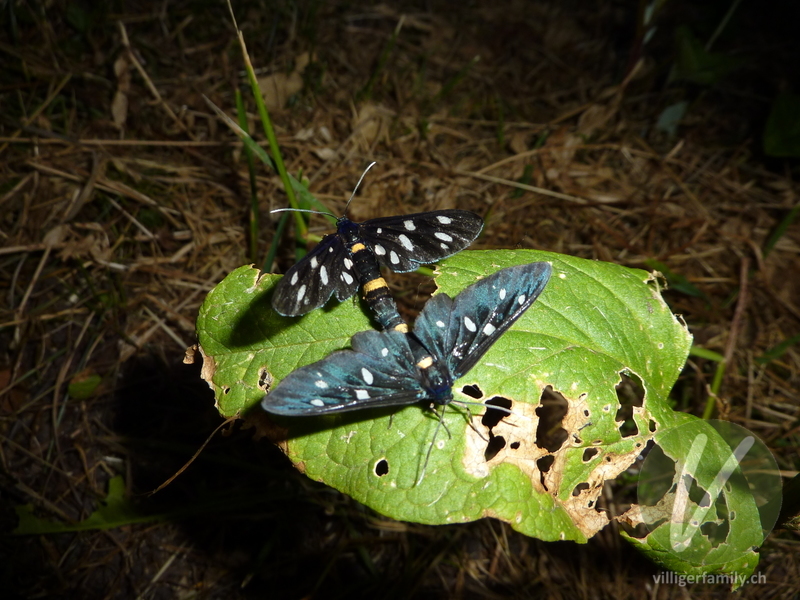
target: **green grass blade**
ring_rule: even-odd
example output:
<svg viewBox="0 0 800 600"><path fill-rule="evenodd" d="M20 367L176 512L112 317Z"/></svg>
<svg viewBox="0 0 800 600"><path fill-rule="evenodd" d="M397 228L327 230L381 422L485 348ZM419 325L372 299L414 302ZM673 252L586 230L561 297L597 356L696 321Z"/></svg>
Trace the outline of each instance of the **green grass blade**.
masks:
<svg viewBox="0 0 800 600"><path fill-rule="evenodd" d="M258 200L256 180L255 164L252 149L247 145L243 145L244 153L248 168L249 181L250 185L250 212L249 216L250 232L250 251L249 255L250 261L255 263L257 260L257 254L259 230L259 219ZM239 125L246 134L248 128L246 110L243 101L241 93L237 88L235 96Z"/></svg>

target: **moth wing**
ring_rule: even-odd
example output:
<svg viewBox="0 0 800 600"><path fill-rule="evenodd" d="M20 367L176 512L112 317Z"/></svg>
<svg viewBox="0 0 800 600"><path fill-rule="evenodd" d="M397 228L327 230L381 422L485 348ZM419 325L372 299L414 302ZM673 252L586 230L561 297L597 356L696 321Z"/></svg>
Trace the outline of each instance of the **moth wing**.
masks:
<svg viewBox="0 0 800 600"><path fill-rule="evenodd" d="M272 298L272 307L282 316L300 316L324 305L334 292L340 302L353 295L358 290L358 281L353 270L353 264L349 257L349 253L338 236L332 233L324 237L316 247L286 272L276 285Z"/></svg>
<svg viewBox="0 0 800 600"><path fill-rule="evenodd" d="M404 334L395 331L385 332L369 331L356 334L352 339L353 350L343 350L335 352L320 361L293 371L273 390L262 399L262 406L268 413L289 416L307 416L375 407L400 406L411 404L425 398L425 392L420 385L412 354Z"/></svg>
<svg viewBox="0 0 800 600"><path fill-rule="evenodd" d="M422 345L436 361L449 366L448 354L452 345L451 338L451 318L454 302L446 293L440 293L428 300L414 325L413 334Z"/></svg>
<svg viewBox="0 0 800 600"><path fill-rule="evenodd" d="M489 349L535 301L544 289L551 275L552 268L549 263L538 262L503 269L469 286L453 300L443 294L435 296L427 303L414 327L414 333L430 352L434 353L447 363L453 377L458 378L467 373Z"/></svg>
<svg viewBox="0 0 800 600"><path fill-rule="evenodd" d="M380 264L396 272L406 272L416 270L420 265L433 263L452 255L466 248L477 238L483 227L483 221L478 215L469 211L457 210L441 210L413 214L373 219L359 224L359 234Z"/></svg>

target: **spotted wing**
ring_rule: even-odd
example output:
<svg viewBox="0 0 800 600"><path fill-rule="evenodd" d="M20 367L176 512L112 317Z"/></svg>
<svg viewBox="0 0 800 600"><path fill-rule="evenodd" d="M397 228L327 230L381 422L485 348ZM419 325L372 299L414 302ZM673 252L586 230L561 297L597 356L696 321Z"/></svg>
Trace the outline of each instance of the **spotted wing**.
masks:
<svg viewBox="0 0 800 600"><path fill-rule="evenodd" d="M439 294L427 302L414 327L414 334L435 357L447 364L453 378L458 378L466 374L499 338L536 300L545 287L550 277L552 269L550 263L538 262L503 269L466 288L453 300L445 294Z"/></svg>
<svg viewBox="0 0 800 600"><path fill-rule="evenodd" d="M388 406L401 406L414 403L426 397L426 391L420 386L418 372L405 334L394 331L384 332L368 331L356 334L352 339L353 350L338 351L319 361L293 371L273 390L263 399L262 406L267 412L287 416L309 416L327 413Z"/></svg>
<svg viewBox="0 0 800 600"><path fill-rule="evenodd" d="M420 265L433 263L463 250L475 240L482 230L483 222L479 216L472 212L460 210L441 210L407 215L373 219L359 224L359 234L380 264L396 272L406 272L416 270Z"/></svg>
<svg viewBox="0 0 800 600"><path fill-rule="evenodd" d="M316 247L291 268L287 272L275 287L272 299L273 308L282 316L296 316L303 315L324 305L334 292L339 302L349 298L357 291L359 283L353 270L353 264L348 251L336 233L324 237Z"/></svg>

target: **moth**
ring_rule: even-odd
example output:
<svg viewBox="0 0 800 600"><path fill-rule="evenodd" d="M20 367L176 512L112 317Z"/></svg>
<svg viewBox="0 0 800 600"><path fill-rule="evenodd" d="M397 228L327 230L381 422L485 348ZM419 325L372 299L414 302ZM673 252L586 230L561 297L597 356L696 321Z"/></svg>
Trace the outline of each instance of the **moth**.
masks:
<svg viewBox="0 0 800 600"><path fill-rule="evenodd" d="M488 350L531 306L543 291L551 276L552 266L544 261L501 269L469 286L453 299L442 292L428 301L417 319L412 332L408 334L393 330L359 332L351 338L351 350L339 350L321 360L293 371L262 400L262 408L272 414L295 417L309 416L379 407L400 406L423 402L426 406L444 406L453 401L453 387L456 381L468 373Z"/></svg>
<svg viewBox="0 0 800 600"><path fill-rule="evenodd" d="M271 304L279 314L290 317L303 315L324 305L334 293L338 301L349 299L362 285L364 296L382 329L407 331L407 326L399 314L388 287L380 272L382 266L399 273L414 271L422 265L436 262L463 250L475 240L482 230L483 222L478 215L469 211L452 209L372 219L358 223L345 216L337 218L336 233L326 235L314 249L287 271L275 287Z"/></svg>

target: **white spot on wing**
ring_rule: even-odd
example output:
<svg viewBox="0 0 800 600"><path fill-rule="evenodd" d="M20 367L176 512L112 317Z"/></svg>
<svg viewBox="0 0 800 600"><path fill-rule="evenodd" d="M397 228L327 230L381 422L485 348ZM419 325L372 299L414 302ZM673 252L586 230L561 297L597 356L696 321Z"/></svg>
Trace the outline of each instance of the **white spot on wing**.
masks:
<svg viewBox="0 0 800 600"><path fill-rule="evenodd" d="M414 247L411 241L405 234L398 235L398 239L404 248L409 251L413 251Z"/></svg>
<svg viewBox="0 0 800 600"><path fill-rule="evenodd" d="M398 256L394 251L390 251L390 260L392 264L399 264L400 261Z"/></svg>
<svg viewBox="0 0 800 600"><path fill-rule="evenodd" d="M314 399L310 401L310 404L317 407L323 407L325 406L324 402L320 399Z"/></svg>
<svg viewBox="0 0 800 600"><path fill-rule="evenodd" d="M297 282L299 278L299 275L297 271L294 271L296 272L292 275L291 282L290 280L291 285L295 285Z"/></svg>
<svg viewBox="0 0 800 600"><path fill-rule="evenodd" d="M442 216L441 215L436 217L439 222L446 225L452 223L452 219L450 217Z"/></svg>
<svg viewBox="0 0 800 600"><path fill-rule="evenodd" d="M389 351L388 348L383 348L381 351L381 355L384 357L388 356Z"/></svg>
<svg viewBox="0 0 800 600"><path fill-rule="evenodd" d="M476 324L468 317L464 317L464 324L467 329L472 332L476 332L477 328Z"/></svg>
<svg viewBox="0 0 800 600"><path fill-rule="evenodd" d="M329 387L327 383L323 380L317 380L315 383L316 388L325 389Z"/></svg>
<svg viewBox="0 0 800 600"><path fill-rule="evenodd" d="M328 284L328 276L327 271L325 266L322 266L320 270L320 278L324 286Z"/></svg>
<svg viewBox="0 0 800 600"><path fill-rule="evenodd" d="M369 394L367 390L360 389L356 389L358 390L355 390L356 398L359 400L365 400L370 398Z"/></svg>
<svg viewBox="0 0 800 600"><path fill-rule="evenodd" d="M506 298L507 293L505 288L501 288L499 295L500 299L502 300Z"/></svg>
<svg viewBox="0 0 800 600"><path fill-rule="evenodd" d="M406 230L410 231L414 231L416 228L412 220L408 220L404 221L404 226Z"/></svg>
<svg viewBox="0 0 800 600"><path fill-rule="evenodd" d="M443 250L448 251L450 250L450 247L446 244L442 242L441 244L440 242L440 246Z"/></svg>
<svg viewBox="0 0 800 600"><path fill-rule="evenodd" d="M310 263L312 267L312 268L316 268L318 266L318 262L316 256L311 258Z"/></svg>
<svg viewBox="0 0 800 600"><path fill-rule="evenodd" d="M376 255L383 256L387 253L385 249L382 245L378 244L377 243L374 247L374 251Z"/></svg>
<svg viewBox="0 0 800 600"><path fill-rule="evenodd" d="M442 321L440 320L436 322L436 325L441 328L445 327L445 323Z"/></svg>
<svg viewBox="0 0 800 600"><path fill-rule="evenodd" d="M496 327L490 323L488 323L484 326L483 331L483 333L488 336L492 335L496 330Z"/></svg>
<svg viewBox="0 0 800 600"><path fill-rule="evenodd" d="M437 232L433 235L437 238L446 242L451 242L453 241L453 237L448 234L441 232Z"/></svg>
<svg viewBox="0 0 800 600"><path fill-rule="evenodd" d="M352 276L348 273L344 271L341 275L342 280L343 280L348 284L352 284L354 280Z"/></svg>
<svg viewBox="0 0 800 600"><path fill-rule="evenodd" d="M517 301L521 306L526 300L526 296L525 294L521 294L517 299Z"/></svg>
<svg viewBox="0 0 800 600"><path fill-rule="evenodd" d="M344 258L344 262L345 268L349 270L350 269L353 267L353 263L351 259L349 258Z"/></svg>
<svg viewBox="0 0 800 600"><path fill-rule="evenodd" d="M372 384L374 380L373 374L367 369L363 367L362 366L361 372L362 378L367 385L372 385Z"/></svg>
<svg viewBox="0 0 800 600"><path fill-rule="evenodd" d="M376 231L377 234L382 234L382 228L377 228Z"/></svg>
<svg viewBox="0 0 800 600"><path fill-rule="evenodd" d="M297 293L297 300L298 302L303 299L304 296L306 291L306 286L304 283L299 289Z"/></svg>

